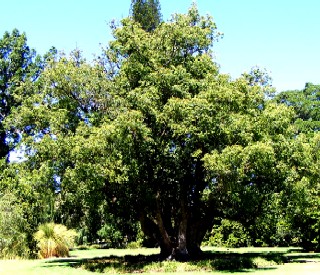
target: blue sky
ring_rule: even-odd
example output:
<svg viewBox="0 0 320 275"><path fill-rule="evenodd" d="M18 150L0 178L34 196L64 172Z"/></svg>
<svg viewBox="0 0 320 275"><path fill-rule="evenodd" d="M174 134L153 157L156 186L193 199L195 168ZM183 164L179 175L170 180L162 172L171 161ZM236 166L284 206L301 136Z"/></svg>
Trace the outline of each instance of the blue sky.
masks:
<svg viewBox="0 0 320 275"><path fill-rule="evenodd" d="M320 15L320 0L315 0L196 0L201 14L209 14L213 16L219 30L224 33L224 37L213 47L217 62L220 66L223 73L229 73L234 79L242 73L257 65L268 70L273 78L273 84L278 91L290 89L302 89L307 81L320 84ZM0 35L15 28L27 34L29 46L36 49L38 53L43 54L52 46L67 53L77 47L82 50L87 59L92 59L94 53L100 54L100 44L105 45L112 39L108 23L114 19L120 19L128 15L131 0L119 0L113 1L99 0L0 0L2 9L0 19ZM193 0L160 0L163 18L168 19L173 12L186 13Z"/></svg>

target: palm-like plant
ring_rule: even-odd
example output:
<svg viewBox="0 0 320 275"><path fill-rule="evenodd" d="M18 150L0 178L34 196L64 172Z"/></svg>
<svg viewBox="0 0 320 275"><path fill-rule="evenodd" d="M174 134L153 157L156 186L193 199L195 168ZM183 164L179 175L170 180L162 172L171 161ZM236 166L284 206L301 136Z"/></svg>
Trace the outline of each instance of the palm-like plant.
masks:
<svg viewBox="0 0 320 275"><path fill-rule="evenodd" d="M51 223L47 223L39 226L38 231L34 235L35 240L37 241L37 245L39 249L39 255L41 258L58 257L65 257L69 256L69 248L74 245L75 238L77 234L74 230L68 230L66 226L59 224Z"/></svg>

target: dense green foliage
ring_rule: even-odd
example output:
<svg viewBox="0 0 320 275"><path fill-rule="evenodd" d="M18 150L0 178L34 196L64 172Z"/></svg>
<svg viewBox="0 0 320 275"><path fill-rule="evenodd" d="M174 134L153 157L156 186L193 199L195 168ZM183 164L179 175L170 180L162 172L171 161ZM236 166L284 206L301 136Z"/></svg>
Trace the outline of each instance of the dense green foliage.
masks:
<svg viewBox="0 0 320 275"><path fill-rule="evenodd" d="M212 46L221 37L211 16L201 16L194 4L185 15L175 14L170 21L154 26L150 32L139 22L130 18L122 19L121 26L112 28L114 38L97 61L90 64L83 59L79 51L72 52L70 56L58 55L53 51L41 60L32 77L24 77L1 96L8 95L17 100L1 122L6 137L14 130L20 134L14 145L25 154L25 161L17 163L6 163L5 159L0 160L0 202L5 203L8 193L12 193L16 202L8 211L18 237L21 232L20 224L24 224L23 239L30 249L34 249L33 235L40 224L54 221L78 231L79 244L93 243L98 239L111 246L123 246L133 241L140 244L142 235L149 245L160 245L162 257L186 259L201 255L200 246L206 235L207 242L232 246L249 245L300 245L309 250L319 250L320 203L319 198L319 155L320 137L314 126L303 131L296 116L317 121L317 86L308 84L305 92L308 101L299 101L297 94L289 91L284 103L282 93L270 100L274 91L265 72L257 68L235 80L221 73L212 58ZM7 239L5 225L0 219L0 241Z"/></svg>

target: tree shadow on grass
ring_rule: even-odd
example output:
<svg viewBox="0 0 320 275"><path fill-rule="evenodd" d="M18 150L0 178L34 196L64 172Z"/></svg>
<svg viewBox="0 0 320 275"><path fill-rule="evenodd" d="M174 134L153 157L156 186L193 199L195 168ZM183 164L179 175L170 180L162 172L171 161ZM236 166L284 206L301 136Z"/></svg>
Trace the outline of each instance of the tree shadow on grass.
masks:
<svg viewBox="0 0 320 275"><path fill-rule="evenodd" d="M103 272L107 270L112 270L116 271L120 273L132 273L141 272L149 265L156 263L161 263L159 255L133 255L135 256L129 255L119 257L121 256L111 256L99 258L86 259L79 263L71 265L74 267L78 268L80 267L87 270L94 272Z"/></svg>
<svg viewBox="0 0 320 275"><path fill-rule="evenodd" d="M294 253L292 254L288 254L287 257L287 262L294 263L305 263L316 262L320 262L320 253Z"/></svg>
<svg viewBox="0 0 320 275"><path fill-rule="evenodd" d="M72 258L54 259L48 260L47 268L59 265L63 266L67 266L75 268L81 268L93 272L113 272L118 274L125 273L161 272L167 272L184 271L188 272L195 271L207 271L209 272L215 270L228 273L239 272L249 273L258 270L264 270L277 269L276 265L287 262L287 259L283 253L240 253L214 252L204 252L202 256L196 260L182 263L175 261L165 261L161 260L160 255L137 255L115 256L88 258Z"/></svg>
<svg viewBox="0 0 320 275"><path fill-rule="evenodd" d="M106 269L113 269L125 272L135 272L135 270L138 270L151 263L157 262L161 262L159 255L147 255L149 256L141 255L137 255L133 256L129 255L123 256L112 256L105 257L83 258L84 257L78 258L74 257L64 258L60 258L48 259L42 267L46 268L60 266L66 267L81 268L91 271L98 272L102 272Z"/></svg>
<svg viewBox="0 0 320 275"><path fill-rule="evenodd" d="M41 265L42 268L46 268L63 267L71 267L76 266L80 264L87 259L82 258L78 258L70 257L68 258L50 258L45 261L46 262Z"/></svg>

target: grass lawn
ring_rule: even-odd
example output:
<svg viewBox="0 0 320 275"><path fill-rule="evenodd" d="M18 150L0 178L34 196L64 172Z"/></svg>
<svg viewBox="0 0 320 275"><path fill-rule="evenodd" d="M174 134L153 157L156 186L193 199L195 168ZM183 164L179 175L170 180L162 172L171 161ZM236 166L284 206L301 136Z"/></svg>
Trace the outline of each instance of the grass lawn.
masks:
<svg viewBox="0 0 320 275"><path fill-rule="evenodd" d="M174 262L166 263L157 263L152 265L173 267L176 268L174 272L168 272L164 274L200 274L229 274L238 275L242 274L263 275L309 275L320 274L320 254L314 253L287 253L289 248L250 248L230 249L204 248L205 251L215 257L223 259L225 265L231 259L239 259L247 257L252 257L264 263L263 258L275 255L281 255L287 257L288 263L278 265L274 263L270 266L266 265L256 269L245 269L229 271L209 271L201 270L189 272L179 270L185 270L187 263L178 263ZM110 262L115 260L122 259L126 256L131 255L133 259L139 255L155 255L159 253L158 249L96 249L92 250L81 250L71 251L71 258L39 260L0 260L0 274L26 275L36 274L53 275L72 275L93 274L93 273L79 267L85 263L96 262L105 264L106 261ZM147 272L143 275L148 275L155 274L154 272Z"/></svg>

